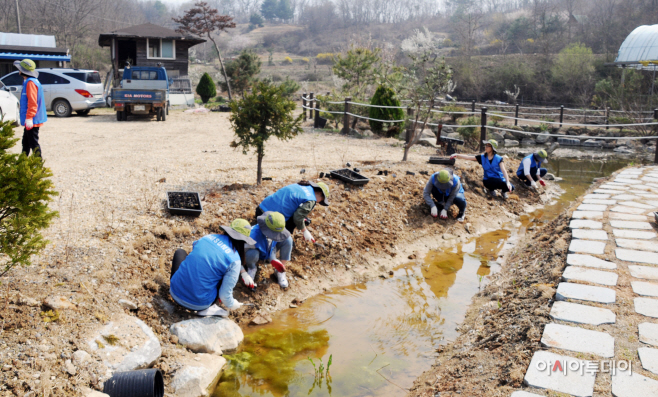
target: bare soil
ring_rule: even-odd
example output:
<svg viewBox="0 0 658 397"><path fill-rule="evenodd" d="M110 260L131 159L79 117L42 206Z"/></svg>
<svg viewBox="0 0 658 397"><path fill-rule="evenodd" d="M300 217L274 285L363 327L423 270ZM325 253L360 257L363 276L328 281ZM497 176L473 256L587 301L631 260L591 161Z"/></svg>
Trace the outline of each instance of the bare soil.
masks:
<svg viewBox="0 0 658 397"><path fill-rule="evenodd" d="M457 223L455 206L448 221L432 219L421 195L429 174L443 168L426 162L435 149L414 147L407 163L394 162L402 157L402 148L396 139L360 139L310 131L289 142L268 141L264 175L274 179L255 187L255 156L245 156L228 148L232 135L227 114L188 114L173 111L166 122L143 120L116 122L112 113L100 110L89 117L53 118L42 128L41 141L47 166L51 166L60 196L53 205L61 215L45 235L52 242L29 268L14 269L2 281L0 289L0 396L79 396L83 387L101 388L106 379L100 365L79 366L75 375L66 372L65 363L76 350L86 348L82 336L106 323L113 313L125 312L146 321L161 341L164 355L155 365L163 371L168 384L184 351L169 334L169 325L194 315L176 306L167 293L172 253L180 247L190 251L193 242L206 234L221 232L220 226L239 216L254 223L254 211L259 201L279 188L304 178L313 179L321 172L343 168L348 161L372 181L360 188L331 179L322 179L330 184L332 207L317 207L310 215L317 244L306 243L298 233L289 269L290 289L282 290L270 276L273 271L263 266L256 280L258 287L254 293L239 283L234 293L238 300L255 304L231 313L231 318L245 327L257 313L270 313L302 301L329 288L380 276L415 250L438 245L437 237L447 232L455 236L454 243L496 228L523 213L527 205L537 206L552 199L550 192L541 195L522 189L508 201L485 197L481 188L482 169L476 162L458 162L454 168L465 184L468 206L466 223ZM165 191L199 191L204 211L199 218L172 216L166 212ZM62 296L76 308L51 313L41 304L47 296ZM140 307L129 312L117 300L129 299ZM556 231L544 243L555 245L565 239ZM500 297L505 308L522 297ZM505 160L511 172L519 165L515 159ZM543 283L541 274L531 274L531 278ZM531 328L517 331L519 335L529 334ZM388 169L388 176L376 174ZM537 292L523 292L532 298ZM504 341L517 337L509 334Z"/></svg>

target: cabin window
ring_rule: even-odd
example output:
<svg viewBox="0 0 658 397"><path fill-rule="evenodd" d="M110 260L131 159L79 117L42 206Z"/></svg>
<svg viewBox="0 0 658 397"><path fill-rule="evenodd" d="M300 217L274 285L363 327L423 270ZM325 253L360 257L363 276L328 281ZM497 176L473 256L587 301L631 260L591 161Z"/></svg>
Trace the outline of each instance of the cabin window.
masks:
<svg viewBox="0 0 658 397"><path fill-rule="evenodd" d="M175 59L175 40L159 39L147 39L147 59Z"/></svg>

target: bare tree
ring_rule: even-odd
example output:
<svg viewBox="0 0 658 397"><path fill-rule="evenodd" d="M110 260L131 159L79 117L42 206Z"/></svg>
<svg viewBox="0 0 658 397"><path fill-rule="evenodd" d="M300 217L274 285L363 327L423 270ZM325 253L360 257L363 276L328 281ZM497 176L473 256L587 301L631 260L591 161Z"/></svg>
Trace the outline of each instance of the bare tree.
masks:
<svg viewBox="0 0 658 397"><path fill-rule="evenodd" d="M219 34L227 29L236 27L233 17L226 15L219 15L218 10L210 7L207 2L202 1L198 1L193 8L189 9L183 17L179 18L173 18L173 21L179 24L177 31L183 33L189 33L200 36L206 36L211 40L218 55L223 75L226 82L227 90L230 102L232 99L232 94L230 85L222 57L221 52L213 35L215 33Z"/></svg>

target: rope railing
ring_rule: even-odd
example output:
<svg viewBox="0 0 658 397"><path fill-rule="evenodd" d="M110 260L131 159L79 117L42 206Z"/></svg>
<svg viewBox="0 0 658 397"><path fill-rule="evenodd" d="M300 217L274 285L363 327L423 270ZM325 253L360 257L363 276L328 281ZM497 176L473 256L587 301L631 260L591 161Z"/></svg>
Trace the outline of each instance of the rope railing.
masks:
<svg viewBox="0 0 658 397"><path fill-rule="evenodd" d="M579 139L584 139L607 140L635 140L654 139L658 139L658 136L627 137L595 137L579 135L577 136L572 135L556 134L549 134L545 132L541 133L525 131L514 130L501 127L493 126L486 126L487 129L501 130L504 131L534 135L550 135L550 137L561 137Z"/></svg>
<svg viewBox="0 0 658 397"><path fill-rule="evenodd" d="M500 115L499 117L503 118L529 122L538 122L546 124L555 124L568 126L587 127L591 127L591 124L581 124L573 123L557 122L541 120L537 120L520 118L506 116ZM653 123L646 123L624 124L606 124L605 127L633 127L635 126L658 125L658 121Z"/></svg>

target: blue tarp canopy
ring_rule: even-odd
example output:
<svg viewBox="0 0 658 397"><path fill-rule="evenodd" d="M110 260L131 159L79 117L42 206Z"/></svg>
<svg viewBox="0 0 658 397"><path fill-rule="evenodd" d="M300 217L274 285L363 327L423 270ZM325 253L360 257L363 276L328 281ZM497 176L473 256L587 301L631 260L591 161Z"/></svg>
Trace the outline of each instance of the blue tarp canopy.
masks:
<svg viewBox="0 0 658 397"><path fill-rule="evenodd" d="M34 54L26 54L16 53L0 52L0 59L19 60L26 58L36 61L65 61L70 62L71 57L68 55L56 55Z"/></svg>

